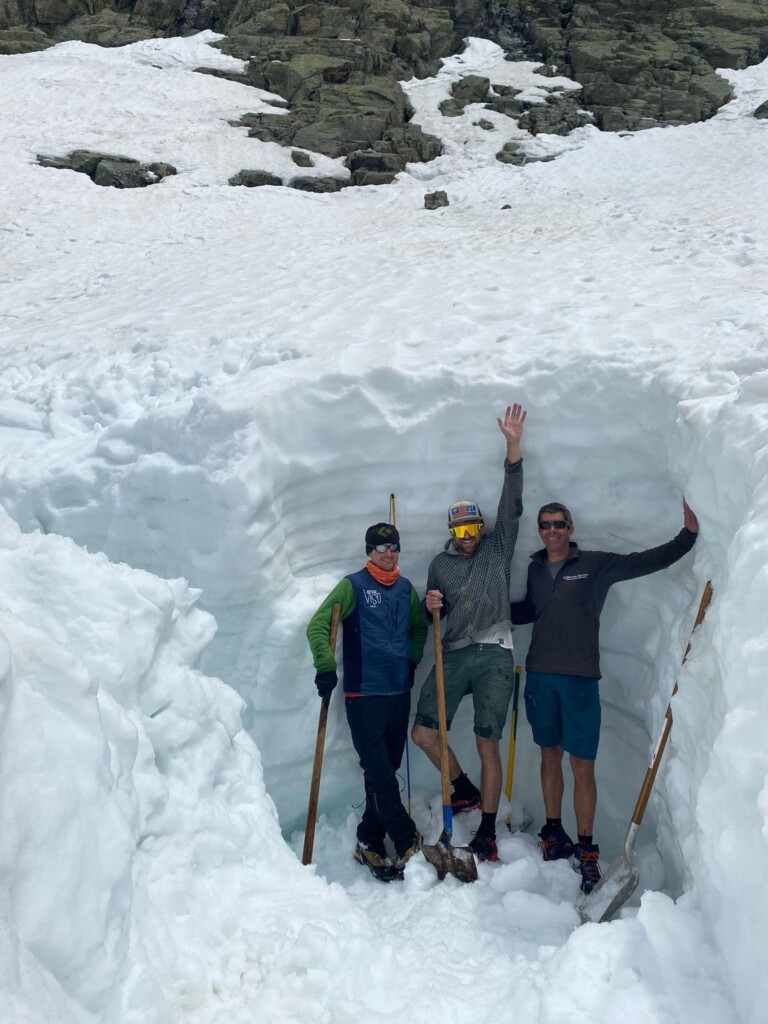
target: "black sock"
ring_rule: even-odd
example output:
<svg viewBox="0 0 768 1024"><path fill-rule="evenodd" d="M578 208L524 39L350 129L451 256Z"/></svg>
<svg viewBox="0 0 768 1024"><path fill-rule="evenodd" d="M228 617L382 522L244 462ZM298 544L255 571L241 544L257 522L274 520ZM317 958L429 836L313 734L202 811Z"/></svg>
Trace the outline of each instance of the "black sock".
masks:
<svg viewBox="0 0 768 1024"><path fill-rule="evenodd" d="M586 845L593 845L593 836L591 835L585 836L587 835L578 834L578 840L579 844Z"/></svg>
<svg viewBox="0 0 768 1024"><path fill-rule="evenodd" d="M470 797L475 793L476 789L464 772L461 772L457 778L451 782L455 795L459 797Z"/></svg>
<svg viewBox="0 0 768 1024"><path fill-rule="evenodd" d="M478 835L483 835L489 838L496 838L496 822L497 812L481 812L481 822L477 832Z"/></svg>
<svg viewBox="0 0 768 1024"><path fill-rule="evenodd" d="M552 818L546 817L546 825L557 826L562 826L562 820L560 817L556 818Z"/></svg>

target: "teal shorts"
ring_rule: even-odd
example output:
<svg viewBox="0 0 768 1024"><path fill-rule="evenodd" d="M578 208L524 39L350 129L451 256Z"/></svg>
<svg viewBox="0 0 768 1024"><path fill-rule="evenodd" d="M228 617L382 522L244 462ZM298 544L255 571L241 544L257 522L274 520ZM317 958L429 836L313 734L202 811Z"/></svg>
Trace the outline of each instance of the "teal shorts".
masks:
<svg viewBox="0 0 768 1024"><path fill-rule="evenodd" d="M474 644L443 655L443 669L447 724L448 730L463 696L472 693L474 709L474 732L479 737L501 740L514 685L514 653L496 644ZM414 723L437 730L438 718L434 667L425 681L419 699Z"/></svg>
<svg viewBox="0 0 768 1024"><path fill-rule="evenodd" d="M541 747L559 747L575 757L595 761L597 753L601 722L601 710L598 678L535 672L527 672L524 698L527 718L532 728L534 741Z"/></svg>

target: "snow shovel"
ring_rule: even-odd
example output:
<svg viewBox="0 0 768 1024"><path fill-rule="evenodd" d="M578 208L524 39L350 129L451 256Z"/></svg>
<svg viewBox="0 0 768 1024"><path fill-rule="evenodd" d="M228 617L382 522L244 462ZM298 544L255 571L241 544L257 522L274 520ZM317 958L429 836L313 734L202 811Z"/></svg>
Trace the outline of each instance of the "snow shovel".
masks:
<svg viewBox="0 0 768 1024"><path fill-rule="evenodd" d="M511 800L512 787L513 783L518 715L519 692L521 676L521 666L515 665L515 672L510 729L509 749L505 785L505 794L508 800ZM525 831L531 823L532 819L527 813L523 812L523 817L521 822L513 824L510 816L507 817L505 823L510 832Z"/></svg>
<svg viewBox="0 0 768 1024"><path fill-rule="evenodd" d="M303 865L311 864L312 858L319 792L328 712L330 698L330 694L326 697L322 698L317 733L308 807L307 820L302 860ZM340 604L333 604L329 638L330 650L335 653L336 642L340 617Z"/></svg>
<svg viewBox="0 0 768 1024"><path fill-rule="evenodd" d="M452 874L460 881L469 883L477 880L477 867L471 850L467 847L453 847L451 843L452 829L452 815L448 761L447 730L443 670L440 613L436 608L433 612L433 623L435 654L436 691L437 697L440 750L440 766L443 812L443 830L436 844L423 846L422 851L427 861L435 867L440 881L448 874Z"/></svg>
<svg viewBox="0 0 768 1024"><path fill-rule="evenodd" d="M610 866L592 891L584 898L579 907L579 913L583 923L590 922L602 923L610 920L632 895L639 884L639 871L635 843L656 777L672 725L671 700L666 710L663 726L644 779L624 842L624 852ZM712 584L708 581L705 587L690 639L703 620L712 595ZM685 664L691 645L689 640L681 665ZM678 692L677 680L673 689L672 698Z"/></svg>

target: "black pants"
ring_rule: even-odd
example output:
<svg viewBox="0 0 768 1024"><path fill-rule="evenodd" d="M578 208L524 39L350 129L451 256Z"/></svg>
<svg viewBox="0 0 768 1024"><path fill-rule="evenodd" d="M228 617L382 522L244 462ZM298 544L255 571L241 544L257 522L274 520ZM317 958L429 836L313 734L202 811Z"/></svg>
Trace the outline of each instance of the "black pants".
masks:
<svg viewBox="0 0 768 1024"><path fill-rule="evenodd" d="M414 842L418 831L402 804L396 772L400 766L406 741L410 709L410 691L396 696L372 696L345 698L345 706L353 743L359 757L364 776L366 799L365 810L357 830L357 837L360 842L371 845L380 845L387 833L393 841L397 855L402 855Z"/></svg>

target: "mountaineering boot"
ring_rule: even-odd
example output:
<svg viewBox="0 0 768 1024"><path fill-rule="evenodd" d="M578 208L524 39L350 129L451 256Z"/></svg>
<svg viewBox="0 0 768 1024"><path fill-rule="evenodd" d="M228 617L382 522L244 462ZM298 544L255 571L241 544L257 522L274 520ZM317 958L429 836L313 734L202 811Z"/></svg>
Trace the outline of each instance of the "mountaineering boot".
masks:
<svg viewBox="0 0 768 1024"><path fill-rule="evenodd" d="M481 796L480 792L468 778L463 771L452 784L453 790L451 798L451 807L453 815L473 810L479 807L481 803Z"/></svg>
<svg viewBox="0 0 768 1024"><path fill-rule="evenodd" d="M595 844L580 843L573 848L573 869L581 873L581 890L588 895L601 878L601 871L599 863L599 846Z"/></svg>
<svg viewBox="0 0 768 1024"><path fill-rule="evenodd" d="M401 854L399 854L395 857L393 867L397 877L402 878L402 873L407 863L415 854L421 850L423 843L423 838L421 834L417 832L412 844Z"/></svg>
<svg viewBox="0 0 768 1024"><path fill-rule="evenodd" d="M368 844L358 841L354 853L355 860L369 869L375 878L383 882L389 882L398 878L398 873L387 857L383 843L379 844Z"/></svg>
<svg viewBox="0 0 768 1024"><path fill-rule="evenodd" d="M488 835L478 831L468 845L475 857L480 862L495 862L499 860L496 840L495 836Z"/></svg>
<svg viewBox="0 0 768 1024"><path fill-rule="evenodd" d="M563 828L561 824L552 824L546 823L539 833L540 840L539 844L544 861L550 861L567 858L574 853L574 844Z"/></svg>

